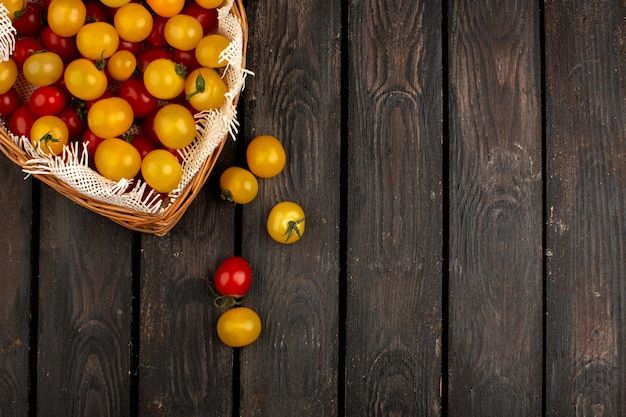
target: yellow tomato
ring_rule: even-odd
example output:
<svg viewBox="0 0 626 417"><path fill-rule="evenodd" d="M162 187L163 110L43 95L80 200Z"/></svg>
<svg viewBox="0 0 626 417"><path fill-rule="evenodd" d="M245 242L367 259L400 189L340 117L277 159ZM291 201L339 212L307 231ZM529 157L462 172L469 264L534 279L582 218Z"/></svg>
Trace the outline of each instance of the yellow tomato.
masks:
<svg viewBox="0 0 626 417"><path fill-rule="evenodd" d="M135 55L131 52L127 50L117 50L109 59L107 63L107 69L112 78L118 81L124 81L130 78L135 71L137 66L137 61Z"/></svg>
<svg viewBox="0 0 626 417"><path fill-rule="evenodd" d="M273 239L280 243L290 244L299 240L304 233L305 229L305 215L303 209L296 203L287 201L283 201L275 205L270 212L267 221L267 228L268 232Z"/></svg>
<svg viewBox="0 0 626 417"><path fill-rule="evenodd" d="M141 165L141 170L142 176L146 183L155 190L161 193L167 193L173 191L178 185L182 178L182 168L180 163L176 157L169 151L161 149L155 149L147 154L143 159Z"/></svg>
<svg viewBox="0 0 626 417"><path fill-rule="evenodd" d="M224 103L225 99L225 95L228 90L223 80L214 69L202 67L195 70L188 76L185 82L185 92L186 98L193 107L198 111L220 108Z"/></svg>
<svg viewBox="0 0 626 417"><path fill-rule="evenodd" d="M67 126L63 120L56 116L50 115L46 115L38 118L31 127L30 138L32 144L37 150L45 154L54 154L58 155L62 152L64 145L68 144L69 135Z"/></svg>
<svg viewBox="0 0 626 417"><path fill-rule="evenodd" d="M87 116L87 123L92 132L97 136L103 138L109 138L119 136L125 133L131 127L134 120L134 115L131 105L125 100L118 97L111 97L96 101L89 110Z"/></svg>
<svg viewBox="0 0 626 417"><path fill-rule="evenodd" d="M141 166L141 157L139 151L131 144L119 138L108 138L101 142L96 149L94 158L97 171L104 177L117 182L123 178L128 179L132 179L139 173Z"/></svg>
<svg viewBox="0 0 626 417"><path fill-rule="evenodd" d="M246 158L249 169L257 176L263 178L269 178L278 175L284 168L286 161L286 156L284 148L278 139L270 135L262 135L253 139L248 145L246 151Z"/></svg>
<svg viewBox="0 0 626 417"><path fill-rule="evenodd" d="M250 344L257 340L260 335L262 327L261 320L255 311L246 307L235 307L223 313L218 320L217 325L217 330L218 336L223 343L231 347L242 347Z"/></svg>
<svg viewBox="0 0 626 417"><path fill-rule="evenodd" d="M249 171L240 167L229 167L224 171L220 177L220 185L222 198L230 202L241 204L246 204L252 201L256 196L258 192L258 182L254 175Z"/></svg>
<svg viewBox="0 0 626 417"><path fill-rule="evenodd" d="M70 37L76 35L85 22L86 16L86 7L82 0L52 0L48 7L47 18L48 24L54 33L63 37Z"/></svg>

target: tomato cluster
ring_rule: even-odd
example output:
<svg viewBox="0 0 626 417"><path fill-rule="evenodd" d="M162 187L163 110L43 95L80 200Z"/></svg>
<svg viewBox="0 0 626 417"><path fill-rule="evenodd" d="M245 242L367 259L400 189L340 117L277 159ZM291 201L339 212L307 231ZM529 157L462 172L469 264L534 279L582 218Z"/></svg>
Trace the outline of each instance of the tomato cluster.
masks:
<svg viewBox="0 0 626 417"><path fill-rule="evenodd" d="M91 167L107 178L113 180L140 178L160 194L174 190L182 177L180 150L194 141L196 133L195 113L219 108L225 103L227 88L222 77L226 64L221 55L231 42L218 32L218 8L223 0L52 0L2 0L17 32L15 49L10 59L0 63L0 114L13 134L30 138L33 147L41 153L59 155L69 142L82 142L87 150ZM27 87L20 87L22 77Z"/></svg>
<svg viewBox="0 0 626 417"><path fill-rule="evenodd" d="M227 168L220 177L221 197L228 201L241 204L247 204L255 198L258 192L258 183L257 178L271 178L282 172L286 163L286 153L281 143L276 137L269 135L262 135L254 138L248 145L246 151L246 160L249 169L234 166ZM305 231L305 215L303 210L296 202L284 201L276 204L269 213L267 221L267 230L269 235L278 242L287 244L297 242Z"/></svg>
<svg viewBox="0 0 626 417"><path fill-rule="evenodd" d="M215 291L217 292L215 301L216 305L222 309L232 307L223 312L217 322L217 334L221 341L228 346L235 347L241 347L251 344L259 337L262 327L260 318L254 310L241 306L241 299L247 292L251 285L252 279L252 271L250 265L243 257L233 256L224 260L218 267L214 276Z"/></svg>

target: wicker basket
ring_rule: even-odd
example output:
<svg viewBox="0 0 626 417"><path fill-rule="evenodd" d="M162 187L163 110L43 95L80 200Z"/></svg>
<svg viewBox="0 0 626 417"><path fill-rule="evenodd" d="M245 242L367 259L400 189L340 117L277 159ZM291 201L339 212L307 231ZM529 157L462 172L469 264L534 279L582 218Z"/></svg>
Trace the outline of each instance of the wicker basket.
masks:
<svg viewBox="0 0 626 417"><path fill-rule="evenodd" d="M145 213L106 203L84 195L57 178L53 175L41 174L32 175L68 198L90 210L106 217L114 222L134 231L162 236L166 234L175 226L204 185L220 155L229 134L226 134L213 152L202 165L200 169L181 193L171 203L165 210L157 214ZM24 169L31 158L8 134L4 127L0 125L0 150L12 161ZM248 36L247 18L241 0L235 0L230 13L238 19L242 29L243 45L242 55L243 59L242 68L245 68L246 51ZM240 94L237 94L233 101L236 106Z"/></svg>

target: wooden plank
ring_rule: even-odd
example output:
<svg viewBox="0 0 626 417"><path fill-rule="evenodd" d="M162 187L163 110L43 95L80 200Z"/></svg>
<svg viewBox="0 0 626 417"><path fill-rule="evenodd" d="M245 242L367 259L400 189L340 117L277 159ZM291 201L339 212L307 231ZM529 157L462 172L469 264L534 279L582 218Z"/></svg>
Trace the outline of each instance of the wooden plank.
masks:
<svg viewBox="0 0 626 417"><path fill-rule="evenodd" d="M449 393L449 416L500 416L504 415L529 416L542 415L542 180L540 76L539 11L533 2L502 1L485 3L453 2L449 16L449 48L450 202Z"/></svg>
<svg viewBox="0 0 626 417"><path fill-rule="evenodd" d="M546 2L545 19L546 23L547 173L548 240L547 325L546 371L547 375L546 400L547 416L611 416L626 415L626 223L626 51L624 44L626 33L626 4L621 0L591 0L583 2Z"/></svg>
<svg viewBox="0 0 626 417"><path fill-rule="evenodd" d="M436 416L441 414L440 388L442 341L442 120L442 66L441 43L442 3L434 0L397 3L371 0L363 2L352 2L349 9L348 74L348 115L347 220L347 279L346 388L345 414L351 416L395 415L412 416Z"/></svg>
<svg viewBox="0 0 626 417"><path fill-rule="evenodd" d="M232 164L234 143L229 141L208 181L175 228L164 237L142 235L141 274L139 374L139 416L167 416L196 415L221 417L232 414L232 351L220 343L215 330L220 311L214 305L207 285L219 263L234 253L234 208L219 197L219 175L226 165Z"/></svg>
<svg viewBox="0 0 626 417"><path fill-rule="evenodd" d="M0 228L3 232L2 245L0 251L0 264L3 269L0 280L0 416L24 416L28 414L29 398L28 376L29 370L29 332L31 276L32 180L25 181L21 169L2 155L0 159L0 176L2 180L0 187Z"/></svg>
<svg viewBox="0 0 626 417"><path fill-rule="evenodd" d="M241 416L338 416L338 314L340 166L340 59L341 1L326 1L323 6L313 0L271 0L247 3L251 39L247 66L257 75L248 79L244 93L245 128L243 137L247 142L257 135L270 134L279 138L286 149L287 164L283 172L276 177L260 180L260 193L253 202L243 207L242 255L250 261L255 275L246 304L258 312L264 325L263 333L254 344L241 349ZM266 231L266 219L271 207L282 200L294 201L302 206L307 217L305 233L300 241L288 246L271 240Z"/></svg>
<svg viewBox="0 0 626 417"><path fill-rule="evenodd" d="M47 186L42 185L39 279L39 329L37 379L37 417L77 416L92 415L130 416L130 401L132 293L132 233L109 220L77 205Z"/></svg>

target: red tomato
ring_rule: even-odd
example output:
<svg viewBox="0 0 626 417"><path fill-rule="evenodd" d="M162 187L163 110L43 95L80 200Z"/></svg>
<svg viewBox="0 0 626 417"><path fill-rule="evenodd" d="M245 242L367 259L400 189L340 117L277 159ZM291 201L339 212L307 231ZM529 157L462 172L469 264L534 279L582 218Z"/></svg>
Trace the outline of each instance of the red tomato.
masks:
<svg viewBox="0 0 626 417"><path fill-rule="evenodd" d="M20 104L13 112L9 120L9 127L12 133L19 136L29 136L32 126L37 119L37 116L32 112L27 104Z"/></svg>
<svg viewBox="0 0 626 417"><path fill-rule="evenodd" d="M97 136L88 128L86 128L83 133L81 139L83 145L86 145L90 163L91 167L95 167L94 160L95 156L95 152L98 146L104 139Z"/></svg>
<svg viewBox="0 0 626 417"><path fill-rule="evenodd" d="M16 16L12 23L20 36L38 36L43 27L43 23L45 19L45 13L42 5L33 1L27 1L24 7L21 11L16 12Z"/></svg>
<svg viewBox="0 0 626 417"><path fill-rule="evenodd" d="M119 96L127 101L132 106L135 118L143 118L156 109L158 101L155 97L150 94L141 80L131 78L123 82L120 87Z"/></svg>
<svg viewBox="0 0 626 417"><path fill-rule="evenodd" d="M154 48L152 49L147 49L141 52L137 57L137 65L141 71L144 71L147 66L154 60L163 58L168 59L172 59L172 54L167 49L163 48Z"/></svg>
<svg viewBox="0 0 626 417"><path fill-rule="evenodd" d="M155 146L150 139L146 136L142 134L135 134L129 141L138 151L142 159L150 152L156 149Z"/></svg>
<svg viewBox="0 0 626 417"><path fill-rule="evenodd" d="M252 272L249 264L243 257L233 256L223 261L217 268L214 279L216 289L221 295L239 298L244 296L250 287L252 278Z"/></svg>
<svg viewBox="0 0 626 417"><path fill-rule="evenodd" d="M132 53L136 56L142 51L142 44L139 42L131 42L121 39L118 47L118 51L121 50L126 50Z"/></svg>
<svg viewBox="0 0 626 417"><path fill-rule="evenodd" d="M163 146L158 138L158 137L154 128L156 114L158 113L159 108L158 108L151 112L147 115L143 117L142 121L141 126L142 133L150 139L157 148L161 147Z"/></svg>
<svg viewBox="0 0 626 417"><path fill-rule="evenodd" d="M201 66L198 62L195 55L195 50L185 51L178 49L172 49L172 60L178 64L181 64L185 66L188 72L191 72Z"/></svg>
<svg viewBox="0 0 626 417"><path fill-rule="evenodd" d="M78 56L78 51L74 37L65 37L57 35L50 27L46 27L41 30L40 37L41 44L44 49L57 53L64 62L69 62Z"/></svg>
<svg viewBox="0 0 626 417"><path fill-rule="evenodd" d="M24 62L33 52L40 51L44 48L43 47L40 42L34 39L28 38L23 38L16 41L14 53L13 53L12 57L18 68L21 71Z"/></svg>
<svg viewBox="0 0 626 417"><path fill-rule="evenodd" d="M18 94L16 89L13 87L3 94L0 94L0 116L8 116L17 108L20 103L20 98Z"/></svg>
<svg viewBox="0 0 626 417"><path fill-rule="evenodd" d="M57 116L62 119L65 123L68 128L68 133L70 140L75 139L79 139L81 138L86 126L85 122L79 111L75 107L67 106Z"/></svg>
<svg viewBox="0 0 626 417"><path fill-rule="evenodd" d="M205 35L212 32L217 27L218 21L218 14L216 8L208 9L201 6L195 2L190 2L183 9L182 13L194 17L202 25L203 29Z"/></svg>
<svg viewBox="0 0 626 417"><path fill-rule="evenodd" d="M86 15L86 23L97 22L108 22L110 17L107 8L104 4L99 1L85 1Z"/></svg>
<svg viewBox="0 0 626 417"><path fill-rule="evenodd" d="M166 46L167 44L164 33L164 28L168 18L160 16L155 14L153 17L153 25L152 30L149 36L144 40L148 45L153 48L161 48Z"/></svg>
<svg viewBox="0 0 626 417"><path fill-rule="evenodd" d="M29 100L29 108L36 116L52 115L56 115L62 111L66 103L66 98L64 93L59 87L52 85L39 87L33 91Z"/></svg>

